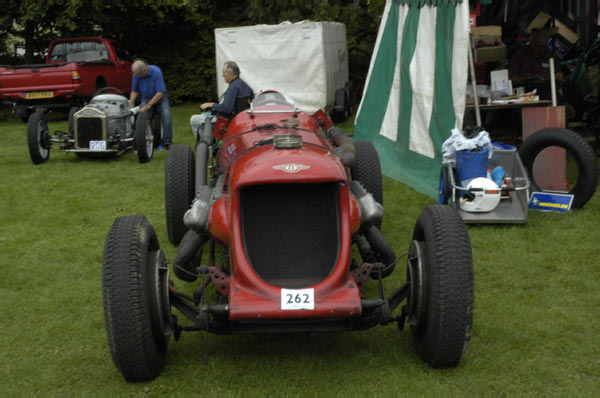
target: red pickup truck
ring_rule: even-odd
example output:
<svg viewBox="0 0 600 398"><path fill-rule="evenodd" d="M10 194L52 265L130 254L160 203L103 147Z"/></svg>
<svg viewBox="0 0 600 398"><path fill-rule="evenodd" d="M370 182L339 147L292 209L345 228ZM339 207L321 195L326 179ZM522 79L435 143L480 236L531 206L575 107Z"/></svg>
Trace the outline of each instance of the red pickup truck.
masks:
<svg viewBox="0 0 600 398"><path fill-rule="evenodd" d="M64 38L55 40L50 43L44 64L11 66L0 65L0 99L13 104L16 115L26 121L30 113L38 109L68 108L72 106L80 106L87 102L102 87L115 87L127 95L131 90L131 57L115 41L99 37L85 37L83 38Z"/></svg>

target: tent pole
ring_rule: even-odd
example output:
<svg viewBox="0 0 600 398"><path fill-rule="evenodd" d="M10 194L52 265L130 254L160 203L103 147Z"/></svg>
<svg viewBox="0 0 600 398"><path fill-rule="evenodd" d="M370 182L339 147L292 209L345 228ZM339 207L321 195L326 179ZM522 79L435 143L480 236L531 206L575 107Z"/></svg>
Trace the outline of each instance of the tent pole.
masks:
<svg viewBox="0 0 600 398"><path fill-rule="evenodd" d="M555 68L554 59L552 56L549 60L550 66L550 74L551 92L552 106L555 107L557 106L557 95L556 91L555 72Z"/></svg>
<svg viewBox="0 0 600 398"><path fill-rule="evenodd" d="M473 49L471 45L472 41L470 37L469 54L468 52L469 60L469 64L470 74L473 92L475 111L476 121L477 127L481 127L481 116L480 112L478 95L477 91L476 82L476 78L474 64Z"/></svg>

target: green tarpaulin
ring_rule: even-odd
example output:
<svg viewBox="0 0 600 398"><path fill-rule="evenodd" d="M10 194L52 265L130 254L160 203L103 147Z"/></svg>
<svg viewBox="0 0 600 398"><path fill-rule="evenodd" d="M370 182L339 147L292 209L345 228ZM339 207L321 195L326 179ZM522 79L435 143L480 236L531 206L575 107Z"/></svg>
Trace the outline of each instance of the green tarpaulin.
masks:
<svg viewBox="0 0 600 398"><path fill-rule="evenodd" d="M371 140L378 150L385 174L409 185L421 192L437 198L441 163L441 146L453 128L462 128L468 67L468 2L450 1L431 1L435 6L419 1L388 0L385 9L358 113L355 122L355 140ZM407 3L424 3L423 7L414 7Z"/></svg>

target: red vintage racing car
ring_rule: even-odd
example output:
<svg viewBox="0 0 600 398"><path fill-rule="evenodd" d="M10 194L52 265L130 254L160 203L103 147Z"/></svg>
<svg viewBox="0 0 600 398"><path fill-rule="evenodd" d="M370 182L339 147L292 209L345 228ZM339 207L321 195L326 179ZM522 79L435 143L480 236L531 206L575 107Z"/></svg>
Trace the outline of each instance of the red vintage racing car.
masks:
<svg viewBox="0 0 600 398"><path fill-rule="evenodd" d="M379 229L383 213L382 176L377 152L369 141L355 142L336 127L322 110L311 115L299 110L279 92L260 92L248 108L229 121L220 117L196 131L196 151L185 145L173 145L166 158L165 191L168 238L179 247L171 268L178 278L198 285L193 294L184 294L176 289L154 230L143 215L117 218L107 236L103 257L103 295L106 330L111 354L117 368L128 382L156 378L164 365L170 336L177 340L182 331L199 330L220 334L354 331L396 321L401 329L408 321L418 354L433 367L457 366L465 351L471 332L474 297L472 255L467 229L454 208L442 205L427 206L417 220L407 254L406 282L385 296L382 280L393 272L398 259ZM379 285L375 297L367 297L365 287L370 277ZM173 308L191 321L191 327L178 324Z"/></svg>

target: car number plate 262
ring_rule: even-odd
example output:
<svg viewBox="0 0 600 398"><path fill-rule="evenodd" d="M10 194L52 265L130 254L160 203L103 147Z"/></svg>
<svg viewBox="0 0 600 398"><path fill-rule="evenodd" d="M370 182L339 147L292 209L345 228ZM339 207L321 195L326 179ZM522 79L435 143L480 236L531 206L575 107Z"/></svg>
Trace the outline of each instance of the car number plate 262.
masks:
<svg viewBox="0 0 600 398"><path fill-rule="evenodd" d="M281 310L301 310L303 309L314 310L314 291L313 287L308 289L281 289Z"/></svg>
<svg viewBox="0 0 600 398"><path fill-rule="evenodd" d="M106 150L106 141L90 141L89 144L89 149L92 150Z"/></svg>

